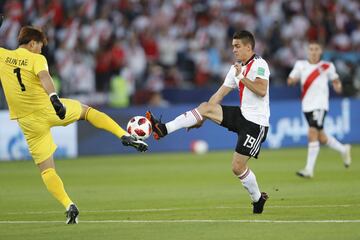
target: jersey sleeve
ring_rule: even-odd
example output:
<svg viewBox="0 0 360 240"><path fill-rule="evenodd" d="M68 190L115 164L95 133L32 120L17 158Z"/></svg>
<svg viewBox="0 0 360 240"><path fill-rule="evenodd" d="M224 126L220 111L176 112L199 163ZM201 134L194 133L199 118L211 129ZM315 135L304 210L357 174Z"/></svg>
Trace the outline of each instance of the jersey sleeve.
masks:
<svg viewBox="0 0 360 240"><path fill-rule="evenodd" d="M230 69L225 78L223 85L227 87L234 88L238 87L237 86L235 79L235 67L232 65Z"/></svg>
<svg viewBox="0 0 360 240"><path fill-rule="evenodd" d="M330 63L330 66L328 72L328 77L329 81L333 81L334 80L339 79L339 76L336 71L335 67L333 63Z"/></svg>
<svg viewBox="0 0 360 240"><path fill-rule="evenodd" d="M267 80L269 80L270 72L268 65L265 60L262 59L261 61L257 61L256 64L254 71L255 77L254 75L253 79L259 78Z"/></svg>
<svg viewBox="0 0 360 240"><path fill-rule="evenodd" d="M292 70L289 75L290 78L296 79L300 79L301 77L301 63L300 61L296 61L296 62Z"/></svg>
<svg viewBox="0 0 360 240"><path fill-rule="evenodd" d="M42 55L39 54L36 58L36 59L34 63L34 72L37 76L39 72L44 71L48 71L48 64L46 58Z"/></svg>

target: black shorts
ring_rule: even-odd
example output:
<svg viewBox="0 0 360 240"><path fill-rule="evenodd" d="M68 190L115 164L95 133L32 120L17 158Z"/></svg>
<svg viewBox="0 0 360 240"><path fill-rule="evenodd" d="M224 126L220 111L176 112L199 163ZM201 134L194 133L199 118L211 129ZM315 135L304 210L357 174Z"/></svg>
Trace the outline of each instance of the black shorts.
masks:
<svg viewBox="0 0 360 240"><path fill-rule="evenodd" d="M327 113L327 111L322 109L318 109L311 112L304 112L304 114L307 120L309 126L312 127L313 127L319 130L322 130L324 125L324 120Z"/></svg>
<svg viewBox="0 0 360 240"><path fill-rule="evenodd" d="M238 138L236 147L235 151L240 154L248 156L257 158L260 151L262 142L264 142L266 138L268 130L268 127L262 126L247 120L243 116L239 107L231 106L221 106L223 113L223 120L220 125L226 128L230 131L234 132L238 134Z"/></svg>

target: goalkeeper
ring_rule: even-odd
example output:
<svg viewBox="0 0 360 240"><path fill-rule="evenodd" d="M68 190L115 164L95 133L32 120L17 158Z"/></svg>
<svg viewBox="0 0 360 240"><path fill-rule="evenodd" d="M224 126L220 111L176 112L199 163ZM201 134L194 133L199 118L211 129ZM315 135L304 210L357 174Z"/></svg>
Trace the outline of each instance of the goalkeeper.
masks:
<svg viewBox="0 0 360 240"><path fill-rule="evenodd" d="M9 109L11 119L17 120L19 125L23 132L29 147L29 150L36 164L40 170L42 179L48 190L66 209L67 224L72 224L77 223L77 217L79 213L77 207L67 194L64 188L63 182L56 172L53 155L57 147L53 140L50 130L52 126L65 126L79 120L86 120L96 127L107 131L115 135L121 140L123 145L132 147L141 152L146 151L148 147L146 143L130 136L112 119L107 115L81 103L76 100L59 98L55 90L52 78L49 74L47 60L41 53L42 47L48 43L45 34L39 29L30 26L26 26L21 28L18 38L18 43L19 47L15 50L8 50L0 47L0 77ZM3 16L0 16L0 27L3 20Z"/></svg>

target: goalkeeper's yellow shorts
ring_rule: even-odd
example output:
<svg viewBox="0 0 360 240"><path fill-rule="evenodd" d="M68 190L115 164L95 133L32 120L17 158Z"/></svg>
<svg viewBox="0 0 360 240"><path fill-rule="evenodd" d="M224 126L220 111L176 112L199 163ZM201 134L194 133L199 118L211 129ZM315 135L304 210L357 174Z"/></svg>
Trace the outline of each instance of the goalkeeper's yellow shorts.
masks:
<svg viewBox="0 0 360 240"><path fill-rule="evenodd" d="M57 146L54 142L53 138L51 134L50 128L56 126L66 126L76 121L80 118L82 110L82 106L80 102L76 100L68 99L61 99L61 102L66 106L66 112L65 119L62 120L57 116L55 111L49 100L49 106L24 117L17 120L19 125L23 132L29 148L30 154L37 165L44 161L48 159L56 150Z"/></svg>

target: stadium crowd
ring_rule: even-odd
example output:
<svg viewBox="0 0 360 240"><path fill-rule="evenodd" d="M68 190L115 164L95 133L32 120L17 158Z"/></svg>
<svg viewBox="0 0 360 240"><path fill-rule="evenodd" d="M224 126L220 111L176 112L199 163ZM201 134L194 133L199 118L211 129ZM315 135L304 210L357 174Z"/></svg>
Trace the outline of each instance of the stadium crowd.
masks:
<svg viewBox="0 0 360 240"><path fill-rule="evenodd" d="M221 83L233 60L232 49L230 45L233 32L239 29L246 29L254 33L257 39L256 52L269 62L271 73L271 84L284 85L288 75L296 60L306 58L305 44L310 40L318 40L323 44L326 51L324 57L334 62L343 81L347 95L358 95L360 88L360 4L358 0L321 0L317 1L305 0L187 0L176 0L172 1L160 0L22 0L6 0L0 2L0 11L6 14L6 19L0 31L0 46L13 49L17 47L16 37L21 26L30 24L44 29L50 42L44 51L49 63L50 71L58 80L62 96L79 95L92 96L90 100L102 102L102 98L95 100L95 96L107 96L110 91L116 94L128 94L134 103L151 103L157 105L167 104L161 97L161 91L167 88L175 88L210 87ZM120 86L122 90L114 90Z"/></svg>

